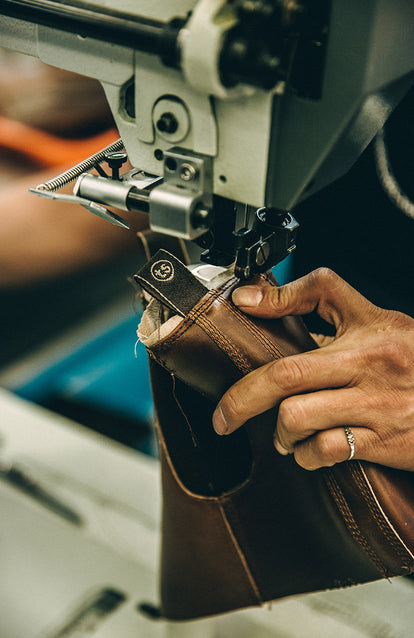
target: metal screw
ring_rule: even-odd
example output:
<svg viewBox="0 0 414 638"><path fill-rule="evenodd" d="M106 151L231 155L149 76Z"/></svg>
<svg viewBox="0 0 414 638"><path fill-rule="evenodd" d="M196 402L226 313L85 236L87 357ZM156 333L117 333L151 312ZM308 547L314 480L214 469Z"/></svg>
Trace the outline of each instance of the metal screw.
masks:
<svg viewBox="0 0 414 638"><path fill-rule="evenodd" d="M192 165L188 163L183 163L180 167L180 178L184 181L192 181L197 176L198 172L198 170Z"/></svg>
<svg viewBox="0 0 414 638"><path fill-rule="evenodd" d="M112 152L106 153L105 158L108 164L112 171L112 180L119 180L120 176L119 171L122 165L126 162L128 158L126 152L115 151L117 152Z"/></svg>
<svg viewBox="0 0 414 638"><path fill-rule="evenodd" d="M269 243L265 242L259 246L256 253L256 259L255 259L257 266L263 266L270 254L270 248Z"/></svg>
<svg viewBox="0 0 414 638"><path fill-rule="evenodd" d="M191 215L191 223L193 227L198 229L201 228L208 228L211 224L211 210L205 207L200 203L194 210Z"/></svg>
<svg viewBox="0 0 414 638"><path fill-rule="evenodd" d="M176 132L178 128L178 122L174 114L170 112L166 112L161 115L156 124L158 130L163 133L172 134Z"/></svg>

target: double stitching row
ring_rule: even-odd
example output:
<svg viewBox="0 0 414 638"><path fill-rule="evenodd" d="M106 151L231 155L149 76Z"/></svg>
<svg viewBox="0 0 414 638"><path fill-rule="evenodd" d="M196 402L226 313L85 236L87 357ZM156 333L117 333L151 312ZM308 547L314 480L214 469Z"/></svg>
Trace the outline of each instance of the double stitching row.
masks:
<svg viewBox="0 0 414 638"><path fill-rule="evenodd" d="M198 308L197 306L192 310L190 312L176 331L170 336L166 338L164 342L160 343L159 346L161 349L165 349L171 347L196 321L197 317L203 312L209 308L210 306L220 294L218 291L210 291L207 297L202 304Z"/></svg>
<svg viewBox="0 0 414 638"><path fill-rule="evenodd" d="M380 572L386 578L388 570L372 547L368 542L366 538L362 533L358 526L341 489L332 472L327 470L324 474L328 487L347 526L352 535L358 543L363 549Z"/></svg>
<svg viewBox="0 0 414 638"><path fill-rule="evenodd" d="M226 306L227 310L231 312L236 319L246 327L249 331L270 354L277 358L283 358L285 355L268 337L247 318L239 311L235 309L232 305L227 299L223 299L222 303Z"/></svg>
<svg viewBox="0 0 414 638"><path fill-rule="evenodd" d="M397 536L393 532L387 524L377 504L373 498L371 493L364 479L361 475L361 471L358 467L359 463L356 467L351 464L350 470L353 478L359 488L372 516L380 529L400 559L407 559L407 553L399 541Z"/></svg>
<svg viewBox="0 0 414 638"><path fill-rule="evenodd" d="M241 372L245 375L253 370L252 366L244 355L209 319L201 315L196 318L196 322L208 335L214 342L233 362Z"/></svg>
<svg viewBox="0 0 414 638"><path fill-rule="evenodd" d="M159 347L163 349L171 346L190 328L192 324L197 322L198 317L210 307L219 296L235 283L235 278L233 277L219 289L215 290L216 289L211 290L207 293L206 298L202 303L196 305L189 313L181 325L171 336L166 338L164 342L159 344Z"/></svg>

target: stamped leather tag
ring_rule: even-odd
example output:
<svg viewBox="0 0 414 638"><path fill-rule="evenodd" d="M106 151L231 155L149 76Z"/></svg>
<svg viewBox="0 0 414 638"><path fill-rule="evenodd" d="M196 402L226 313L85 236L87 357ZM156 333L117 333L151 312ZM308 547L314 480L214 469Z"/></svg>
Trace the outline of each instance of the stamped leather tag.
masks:
<svg viewBox="0 0 414 638"><path fill-rule="evenodd" d="M185 265L170 253L161 248L153 257L134 277L135 281L145 289L150 294L157 299L163 304L182 316L186 316L189 312L196 304L209 290L189 271Z"/></svg>

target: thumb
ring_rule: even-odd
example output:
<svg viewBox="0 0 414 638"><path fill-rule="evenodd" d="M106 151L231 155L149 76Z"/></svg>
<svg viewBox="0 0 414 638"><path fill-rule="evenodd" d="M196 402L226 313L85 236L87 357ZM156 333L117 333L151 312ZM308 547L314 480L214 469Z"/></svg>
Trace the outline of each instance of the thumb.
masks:
<svg viewBox="0 0 414 638"><path fill-rule="evenodd" d="M254 316L265 318L275 318L290 315L307 314L315 310L323 319L336 326L346 323L362 323L368 307L375 308L372 304L334 272L326 268L320 268L297 280L280 287L248 285L239 287L233 292L232 300L242 311Z"/></svg>

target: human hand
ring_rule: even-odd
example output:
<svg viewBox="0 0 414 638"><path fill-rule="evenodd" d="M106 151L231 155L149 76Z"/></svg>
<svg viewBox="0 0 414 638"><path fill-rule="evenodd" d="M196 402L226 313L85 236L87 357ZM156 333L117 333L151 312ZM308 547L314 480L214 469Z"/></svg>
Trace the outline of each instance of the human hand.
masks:
<svg viewBox="0 0 414 638"><path fill-rule="evenodd" d="M274 361L250 373L231 387L220 400L213 417L213 424L218 434L230 434L249 419L275 406L279 406L274 442L277 450L282 454L293 453L298 464L309 471L349 459L350 449L343 427L351 426L355 439L355 458L414 472L414 319L401 313L382 309L372 304L336 274L327 269L319 269L298 280L279 288L246 285L233 292L233 302L243 311L251 315L269 319L289 315L307 314L313 310L336 328L336 336L331 342L319 349Z"/></svg>

